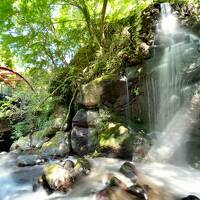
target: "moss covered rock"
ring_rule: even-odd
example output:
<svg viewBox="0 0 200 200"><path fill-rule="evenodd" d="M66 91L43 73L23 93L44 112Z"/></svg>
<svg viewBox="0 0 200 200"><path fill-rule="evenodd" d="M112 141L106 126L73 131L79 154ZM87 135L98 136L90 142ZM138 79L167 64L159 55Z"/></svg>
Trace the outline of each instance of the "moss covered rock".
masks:
<svg viewBox="0 0 200 200"><path fill-rule="evenodd" d="M49 140L48 136L47 138L48 134L48 129L44 129L44 130L34 132L32 135L32 139L31 143L32 147L40 148L43 144Z"/></svg>
<svg viewBox="0 0 200 200"><path fill-rule="evenodd" d="M124 99L120 97L127 95L126 94L125 87L125 81L121 81L116 75L106 75L92 81L87 84L82 86L80 102L83 105L90 108L93 107L97 107L103 105L105 105L110 108L116 108L115 103L119 101L124 101ZM124 104L125 102L121 103Z"/></svg>
<svg viewBox="0 0 200 200"><path fill-rule="evenodd" d="M91 165L90 163L86 158L82 157L83 158L79 158L76 163L75 165L75 169L74 167L76 173L78 176L81 175L85 175L89 173L91 169Z"/></svg>
<svg viewBox="0 0 200 200"><path fill-rule="evenodd" d="M10 150L11 151L16 150L25 151L30 149L30 137L28 136L24 136L26 137L22 137L20 138L11 145Z"/></svg>
<svg viewBox="0 0 200 200"><path fill-rule="evenodd" d="M125 126L119 123L109 123L105 128L99 135L99 143L100 151L103 153L107 153L115 157L117 157L128 158L132 156L133 142L133 136Z"/></svg>
<svg viewBox="0 0 200 200"><path fill-rule="evenodd" d="M49 164L44 166L44 174L45 178L49 185L51 189L60 191L65 192L66 192L73 186L74 182L74 177L73 173L72 173L66 169L61 166L61 165L55 163L53 164Z"/></svg>
<svg viewBox="0 0 200 200"><path fill-rule="evenodd" d="M70 143L69 141L70 133L67 132L67 133L60 131L56 133L56 135L47 142L46 142L43 144L41 150L39 151L43 154L51 156L60 156L62 157L68 155L70 152Z"/></svg>

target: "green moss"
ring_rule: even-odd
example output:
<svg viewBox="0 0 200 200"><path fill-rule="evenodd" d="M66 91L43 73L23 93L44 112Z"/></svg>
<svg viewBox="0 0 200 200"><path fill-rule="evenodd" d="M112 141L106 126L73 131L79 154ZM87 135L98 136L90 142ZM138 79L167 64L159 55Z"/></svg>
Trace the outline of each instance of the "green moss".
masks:
<svg viewBox="0 0 200 200"><path fill-rule="evenodd" d="M100 147L110 147L115 149L119 149L123 145L131 139L132 135L128 133L128 129L121 124L109 123L105 130L102 131L102 133L100 133L100 136L99 141Z"/></svg>
<svg viewBox="0 0 200 200"><path fill-rule="evenodd" d="M92 159L93 158L101 157L102 155L102 154L97 148L91 155Z"/></svg>
<svg viewBox="0 0 200 200"><path fill-rule="evenodd" d="M43 151L45 149L58 147L61 141L64 140L64 136L63 132L57 132L59 133L55 133L57 134L51 139L47 142L43 144L43 147L42 145Z"/></svg>
<svg viewBox="0 0 200 200"><path fill-rule="evenodd" d="M75 169L79 170L79 169L83 168L84 169L90 170L91 168L91 166L88 160L83 157L81 158L79 158L76 163L75 165Z"/></svg>
<svg viewBox="0 0 200 200"><path fill-rule="evenodd" d="M117 79L117 76L114 74L108 74L110 75L105 75L98 78L90 82L92 84L100 84L104 81L109 80L113 80Z"/></svg>

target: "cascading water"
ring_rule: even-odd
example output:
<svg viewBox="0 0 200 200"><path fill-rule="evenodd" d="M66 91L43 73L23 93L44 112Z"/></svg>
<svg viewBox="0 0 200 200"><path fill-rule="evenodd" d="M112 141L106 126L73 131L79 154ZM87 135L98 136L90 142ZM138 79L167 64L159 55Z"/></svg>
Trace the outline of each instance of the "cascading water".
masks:
<svg viewBox="0 0 200 200"><path fill-rule="evenodd" d="M129 98L129 93L128 82L128 78L125 76L123 76L120 80L125 82L125 88L126 94L125 99L126 97L125 102L126 100L125 111L126 118L127 124L130 119L130 113Z"/></svg>
<svg viewBox="0 0 200 200"><path fill-rule="evenodd" d="M152 69L149 80L147 80L148 105L153 107L153 109L149 109L149 119L153 118L153 122L150 124L155 124L151 128L159 132L157 138L154 142L153 146L147 156L147 160L161 161L164 162L172 160L183 164L186 160L185 155L185 147L184 145L188 139L189 135L196 120L190 108L191 104L183 104L184 100L181 93L183 87L182 72L187 66L184 57L184 52L188 49L192 48L194 44L189 41L197 39L196 38L180 29L178 26L177 20L175 16L172 12L172 9L169 3L163 3L161 6L161 20L158 25L157 36L158 49L155 53L154 58L147 64L155 67ZM162 54L156 53L160 51Z"/></svg>

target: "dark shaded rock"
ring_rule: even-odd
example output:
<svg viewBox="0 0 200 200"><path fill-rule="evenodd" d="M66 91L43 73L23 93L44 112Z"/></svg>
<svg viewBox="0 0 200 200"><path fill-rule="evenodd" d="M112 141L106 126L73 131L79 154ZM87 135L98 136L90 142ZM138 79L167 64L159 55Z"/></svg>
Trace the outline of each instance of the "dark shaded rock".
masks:
<svg viewBox="0 0 200 200"><path fill-rule="evenodd" d="M183 200L199 200L199 198L193 195L190 195L184 198L181 199Z"/></svg>
<svg viewBox="0 0 200 200"><path fill-rule="evenodd" d="M72 125L75 126L84 127L86 128L91 127L95 127L97 122L96 122L99 117L99 113L97 111L87 110L87 111L83 109L82 109L78 111L74 117L72 121Z"/></svg>
<svg viewBox="0 0 200 200"><path fill-rule="evenodd" d="M127 192L127 191L122 189L118 187L108 187L104 189L96 194L96 200L139 200L141 199L136 196Z"/></svg>
<svg viewBox="0 0 200 200"><path fill-rule="evenodd" d="M137 179L137 170L135 166L131 163L129 162L125 162L120 168L120 172L132 180L132 182L136 183Z"/></svg>
<svg viewBox="0 0 200 200"><path fill-rule="evenodd" d="M124 184L121 180L114 176L112 176L110 180L110 185L111 187L116 186L124 190L128 189L127 188L126 184Z"/></svg>
<svg viewBox="0 0 200 200"><path fill-rule="evenodd" d="M146 192L144 188L139 185L134 185L130 186L127 190L129 193L133 194L139 198L140 199L147 200L148 198L147 192Z"/></svg>
<svg viewBox="0 0 200 200"><path fill-rule="evenodd" d="M27 166L31 166L44 163L44 159L40 158L42 157L38 155L20 155L19 157L18 155L17 161L17 165L21 167Z"/></svg>
<svg viewBox="0 0 200 200"><path fill-rule="evenodd" d="M74 169L75 165L73 161L69 160L66 160L63 165L63 166L66 170L70 170Z"/></svg>
<svg viewBox="0 0 200 200"><path fill-rule="evenodd" d="M35 192L39 190L41 188L43 188L47 193L49 195L53 193L53 189L51 189L47 181L46 180L45 176L43 174L42 176L36 177L33 179L32 187L32 191Z"/></svg>
<svg viewBox="0 0 200 200"><path fill-rule="evenodd" d="M71 143L73 152L74 152L81 156L85 154L87 154L91 152L95 151L96 148L98 143L98 133L96 129L94 128L83 128L76 126L74 127L73 128L71 134Z"/></svg>

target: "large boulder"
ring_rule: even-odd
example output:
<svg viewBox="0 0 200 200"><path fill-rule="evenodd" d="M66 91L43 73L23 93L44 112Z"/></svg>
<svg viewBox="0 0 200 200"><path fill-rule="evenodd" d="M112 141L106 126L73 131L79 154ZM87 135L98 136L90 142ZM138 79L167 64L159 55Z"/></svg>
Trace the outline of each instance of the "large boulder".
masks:
<svg viewBox="0 0 200 200"><path fill-rule="evenodd" d="M72 121L72 125L74 126L85 127L85 128L90 127L95 127L97 125L99 118L100 117L98 112L94 110L86 110L82 109L78 111L74 117Z"/></svg>
<svg viewBox="0 0 200 200"><path fill-rule="evenodd" d="M26 137L21 137L11 145L10 150L11 151L16 150L25 151L30 149L30 137L28 136L24 136Z"/></svg>
<svg viewBox="0 0 200 200"><path fill-rule="evenodd" d="M119 123L109 123L105 128L99 135L99 147L101 152L104 153L109 154L113 157L128 158L132 157L133 143L133 134L123 125Z"/></svg>
<svg viewBox="0 0 200 200"><path fill-rule="evenodd" d="M49 131L48 133L48 129L44 129L44 130L37 131L32 134L31 139L31 146L33 147L40 148L43 144L49 140L48 136L47 138Z"/></svg>
<svg viewBox="0 0 200 200"><path fill-rule="evenodd" d="M65 192L69 191L72 187L75 181L74 174L70 171L61 166L61 165L55 163L53 164L49 164L44 166L44 175L47 182L51 189L60 191Z"/></svg>
<svg viewBox="0 0 200 200"><path fill-rule="evenodd" d="M70 142L70 133L68 132L64 132L60 131L56 133L56 135L47 142L45 142L40 150L41 153L45 155L53 156L57 156L62 157L68 155L69 155L71 149Z"/></svg>
<svg viewBox="0 0 200 200"><path fill-rule="evenodd" d="M77 153L78 155L82 155L87 154L91 152L95 151L96 148L98 144L98 132L96 128L84 128L76 126L74 126L71 132L71 143L73 152Z"/></svg>
<svg viewBox="0 0 200 200"><path fill-rule="evenodd" d="M82 86L81 91L80 103L85 106L90 108L92 107L96 107L104 105L108 107L119 111L121 108L117 105L123 105L127 103L126 98L122 98L122 97L127 95L126 92L126 82L113 75L106 75L92 81L87 84Z"/></svg>

